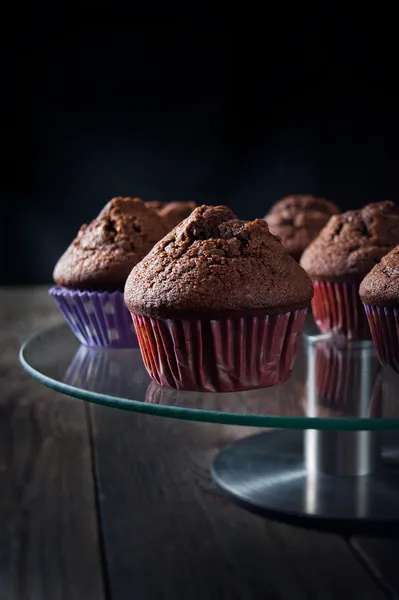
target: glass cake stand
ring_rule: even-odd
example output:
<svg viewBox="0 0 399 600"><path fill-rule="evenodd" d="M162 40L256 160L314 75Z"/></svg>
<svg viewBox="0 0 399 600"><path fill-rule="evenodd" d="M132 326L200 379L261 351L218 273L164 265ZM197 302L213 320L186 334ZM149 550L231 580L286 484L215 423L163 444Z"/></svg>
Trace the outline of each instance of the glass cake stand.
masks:
<svg viewBox="0 0 399 600"><path fill-rule="evenodd" d="M211 393L178 391L160 387L150 379L144 367L139 349L93 349L81 345L65 323L37 334L23 344L20 353L21 366L37 381L57 391L89 402L107 405L119 409L187 420L264 428L268 430L234 442L219 453L212 466L212 476L219 489L245 508L273 519L307 527L315 527L326 530L370 533L390 533L399 531L399 431L399 375L380 367L370 341L343 345L326 336L318 335L310 317L306 324L298 355L291 378L281 386L235 393Z"/></svg>

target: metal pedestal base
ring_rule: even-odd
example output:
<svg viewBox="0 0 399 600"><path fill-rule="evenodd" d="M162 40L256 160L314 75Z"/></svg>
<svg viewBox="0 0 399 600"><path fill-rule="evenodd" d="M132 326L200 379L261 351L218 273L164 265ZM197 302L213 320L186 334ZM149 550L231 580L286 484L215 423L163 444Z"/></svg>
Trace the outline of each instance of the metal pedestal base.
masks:
<svg viewBox="0 0 399 600"><path fill-rule="evenodd" d="M394 442L399 441L398 434L377 432L363 432L297 431L281 430L253 436L236 442L222 450L216 458L212 468L213 478L220 489L238 503L250 510L272 519L310 528L352 533L374 534L399 534L399 455Z"/></svg>

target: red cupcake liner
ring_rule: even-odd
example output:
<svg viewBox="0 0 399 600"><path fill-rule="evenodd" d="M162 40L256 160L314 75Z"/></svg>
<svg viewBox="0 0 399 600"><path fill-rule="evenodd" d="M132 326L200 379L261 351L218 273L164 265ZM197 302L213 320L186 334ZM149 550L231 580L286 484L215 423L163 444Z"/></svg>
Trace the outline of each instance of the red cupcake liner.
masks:
<svg viewBox="0 0 399 600"><path fill-rule="evenodd" d="M366 340L371 339L371 334L366 315L358 293L359 285L348 283L334 283L323 281L313 281L314 291L314 295L312 301L312 309L315 322L322 333L332 333L337 336L342 336L349 340Z"/></svg>
<svg viewBox="0 0 399 600"><path fill-rule="evenodd" d="M319 404L348 415L359 416L368 416L375 408L373 400L375 390L375 385L381 368L372 346L371 342L348 344L342 347L337 346L332 340L317 340L312 348L314 365L316 391Z"/></svg>
<svg viewBox="0 0 399 600"><path fill-rule="evenodd" d="M214 392L228 392L275 386L285 381L290 376L297 351L307 309L303 309L285 314L234 318L225 318L217 320L195 319L156 319L132 314L133 319L144 363L149 375L160 385L175 389L195 390Z"/></svg>
<svg viewBox="0 0 399 600"><path fill-rule="evenodd" d="M368 320L374 345L376 350L377 355L381 363L385 366L390 367L399 374L399 307L383 307L368 305L365 304L364 307Z"/></svg>

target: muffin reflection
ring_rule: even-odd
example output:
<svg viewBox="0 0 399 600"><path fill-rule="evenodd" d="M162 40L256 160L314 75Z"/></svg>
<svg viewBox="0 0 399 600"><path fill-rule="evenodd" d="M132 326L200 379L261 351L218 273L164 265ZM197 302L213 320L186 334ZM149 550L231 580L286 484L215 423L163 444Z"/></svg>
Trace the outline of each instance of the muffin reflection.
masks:
<svg viewBox="0 0 399 600"><path fill-rule="evenodd" d="M379 376L381 369L373 348L369 343L345 344L340 345L335 339L322 339L315 342L309 346L308 385L305 401L307 416L320 417L378 417L381 410L381 380Z"/></svg>
<svg viewBox="0 0 399 600"><path fill-rule="evenodd" d="M90 348L82 345L75 354L65 375L64 382L72 386L101 394L124 397L128 397L142 386L144 391L149 378L141 360L139 350L123 350Z"/></svg>
<svg viewBox="0 0 399 600"><path fill-rule="evenodd" d="M300 401L304 391L304 382L300 381L293 376L290 380L279 386L272 388L267 388L236 392L218 393L188 391L180 391L160 386L152 380L147 389L145 400L148 403L205 411L227 412L236 414L255 415L265 415L287 417L304 417L304 411Z"/></svg>

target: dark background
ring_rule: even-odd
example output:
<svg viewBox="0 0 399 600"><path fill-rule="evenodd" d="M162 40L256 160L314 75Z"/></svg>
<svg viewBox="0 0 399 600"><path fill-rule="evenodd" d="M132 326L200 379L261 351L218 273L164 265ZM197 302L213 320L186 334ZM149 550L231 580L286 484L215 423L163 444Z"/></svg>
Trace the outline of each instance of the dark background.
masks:
<svg viewBox="0 0 399 600"><path fill-rule="evenodd" d="M1 235L0 284L50 283L52 268L83 222L91 221L112 196L125 195L164 200L193 199L200 203L228 204L243 218L263 216L274 201L289 193L313 193L325 195L346 209L383 199L398 200L398 73L395 19L363 11L353 16L327 13L316 20L314 13L291 14L288 9L283 21L245 28L153 23L115 24L65 25L61 18L50 27L27 25L2 37L1 66L1 120L2 157L0 167Z"/></svg>

